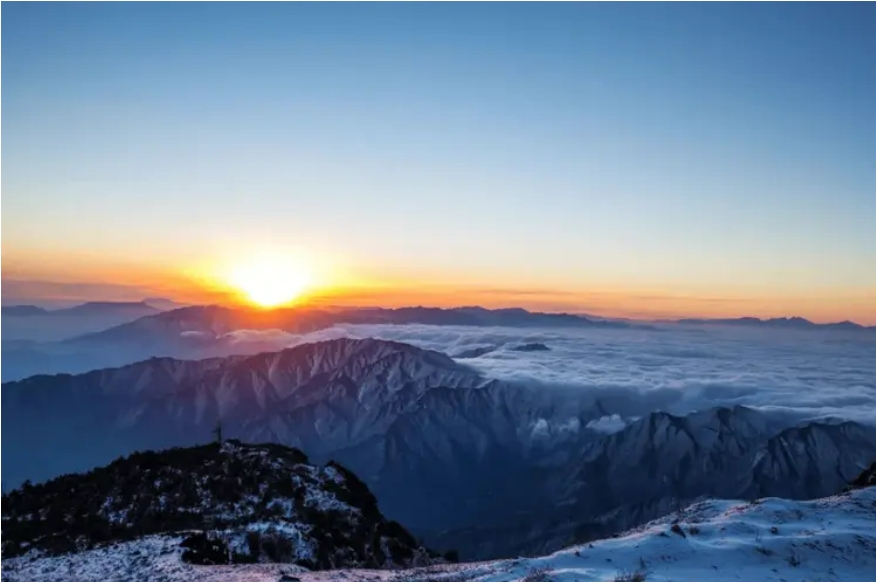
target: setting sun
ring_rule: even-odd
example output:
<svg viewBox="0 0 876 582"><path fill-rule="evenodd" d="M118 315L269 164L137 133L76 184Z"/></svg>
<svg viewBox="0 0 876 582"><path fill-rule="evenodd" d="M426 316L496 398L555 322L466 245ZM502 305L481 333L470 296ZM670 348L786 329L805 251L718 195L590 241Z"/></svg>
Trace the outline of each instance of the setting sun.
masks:
<svg viewBox="0 0 876 582"><path fill-rule="evenodd" d="M229 281L233 286L244 294L248 300L262 307L275 307L292 301L300 297L310 281L306 269L293 261L274 258L262 258L240 266L233 271Z"/></svg>

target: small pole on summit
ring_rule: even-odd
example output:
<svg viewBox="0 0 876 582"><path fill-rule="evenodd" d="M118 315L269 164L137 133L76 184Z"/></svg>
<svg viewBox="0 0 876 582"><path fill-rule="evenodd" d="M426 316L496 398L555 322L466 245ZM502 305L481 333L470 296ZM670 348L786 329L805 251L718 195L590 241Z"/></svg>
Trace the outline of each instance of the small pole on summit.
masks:
<svg viewBox="0 0 876 582"><path fill-rule="evenodd" d="M221 445L223 441L222 436L221 420L217 420L216 426L213 431L217 444Z"/></svg>

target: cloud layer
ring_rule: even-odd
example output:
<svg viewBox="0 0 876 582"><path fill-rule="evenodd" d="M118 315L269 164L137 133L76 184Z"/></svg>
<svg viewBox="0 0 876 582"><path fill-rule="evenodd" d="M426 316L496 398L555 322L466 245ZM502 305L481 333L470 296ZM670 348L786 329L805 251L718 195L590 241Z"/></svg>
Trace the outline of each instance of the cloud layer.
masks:
<svg viewBox="0 0 876 582"><path fill-rule="evenodd" d="M369 337L399 341L446 353L491 378L552 388L581 391L604 409L603 417L589 422L582 428L607 433L618 431L632 419L657 409L682 414L719 405L747 405L793 420L833 417L876 424L876 335L824 330L793 331L734 328L695 328L668 324L651 329L542 329L414 325L343 325L300 336L277 330L232 332L218 339L238 353L276 350L299 344L342 337ZM520 351L514 348L535 343L546 344L547 351ZM547 427L533 427L536 432Z"/></svg>
<svg viewBox="0 0 876 582"><path fill-rule="evenodd" d="M876 423L876 338L833 331L792 332L775 330L721 329L692 329L681 326L666 326L655 330L635 329L532 330L511 328L450 327L421 325L339 325L328 329L290 339L290 345L339 337L371 337L400 341L454 355L478 353L482 355L458 359L489 377L586 391L606 406L607 415L586 428L608 432L617 431L628 418L659 409L680 413L721 405L746 405L793 417L818 418L833 416ZM519 352L511 349L524 343L544 343L550 351Z"/></svg>

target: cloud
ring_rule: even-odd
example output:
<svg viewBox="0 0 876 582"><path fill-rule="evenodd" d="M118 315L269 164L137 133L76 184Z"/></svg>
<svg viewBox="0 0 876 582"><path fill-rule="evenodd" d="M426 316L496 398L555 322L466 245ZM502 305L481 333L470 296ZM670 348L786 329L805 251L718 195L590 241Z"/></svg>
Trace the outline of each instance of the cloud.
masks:
<svg viewBox="0 0 876 582"><path fill-rule="evenodd" d="M580 421L576 418L570 418L566 423L562 424L558 427L559 432L566 432L577 433L580 428Z"/></svg>
<svg viewBox="0 0 876 582"><path fill-rule="evenodd" d="M211 332L200 331L194 330L188 330L180 332L180 337L187 338L210 340L215 339L216 335Z"/></svg>
<svg viewBox="0 0 876 582"><path fill-rule="evenodd" d="M531 438L544 438L551 434L576 433L580 430L580 420L574 417L565 422L556 424L552 426L548 420L544 418L538 418L533 424L531 434Z"/></svg>
<svg viewBox="0 0 876 582"><path fill-rule="evenodd" d="M532 438L544 437L548 436L549 432L549 426L547 420L543 418L540 418L534 423L531 434Z"/></svg>
<svg viewBox="0 0 876 582"><path fill-rule="evenodd" d="M591 421L587 423L586 428L599 432L607 434L618 432L626 426L627 422L622 419L620 415L616 414L607 415Z"/></svg>
<svg viewBox="0 0 876 582"><path fill-rule="evenodd" d="M491 378L577 391L603 408L604 416L588 428L599 430L618 425L620 421L659 409L679 414L720 405L745 405L800 419L835 417L852 419L876 424L876 338L819 330L804 334L771 330L727 329L686 329L676 326L663 326L656 329L525 329L515 328L412 325L341 325L293 339L293 344L340 337L371 337L399 341L455 355L477 347L496 346L495 350L461 361ZM522 343L545 343L551 351L520 352L509 349Z"/></svg>
<svg viewBox="0 0 876 582"><path fill-rule="evenodd" d="M277 329L253 330L236 330L222 335L219 339L232 344L255 343L274 346L278 350L294 345L301 336L293 334Z"/></svg>

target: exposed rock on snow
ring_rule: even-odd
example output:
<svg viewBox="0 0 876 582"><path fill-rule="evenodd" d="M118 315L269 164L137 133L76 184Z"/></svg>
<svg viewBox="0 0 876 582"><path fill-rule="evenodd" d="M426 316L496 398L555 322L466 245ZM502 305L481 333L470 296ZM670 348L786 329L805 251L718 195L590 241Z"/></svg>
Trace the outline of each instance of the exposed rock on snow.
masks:
<svg viewBox="0 0 876 582"><path fill-rule="evenodd" d="M295 571L276 565L194 566L180 562L178 539L151 536L138 540L76 554L40 559L15 558L3 560L3 578L19 582L53 582L61 578L89 582L103 582L107 580L159 580L165 582L277 582L284 573L305 582L345 581L350 582L606 582L637 579L651 582L756 581L795 582L818 580L842 582L871 582L876 568L876 488L872 487L814 501L800 502L771 498L756 502L704 501L618 537L577 546L540 558L441 566L398 571L341 570L318 572ZM640 578L619 578L639 574Z"/></svg>
<svg viewBox="0 0 876 582"><path fill-rule="evenodd" d="M383 519L373 495L357 477L336 462L320 467L308 464L304 453L281 445L247 445L231 440L224 443L135 454L85 474L63 476L40 485L26 485L3 496L3 556L59 555L156 534L174 533L184 549L182 560L202 564L260 562L289 562L313 569L359 566L394 567L434 563L437 557L427 551L399 524Z"/></svg>

